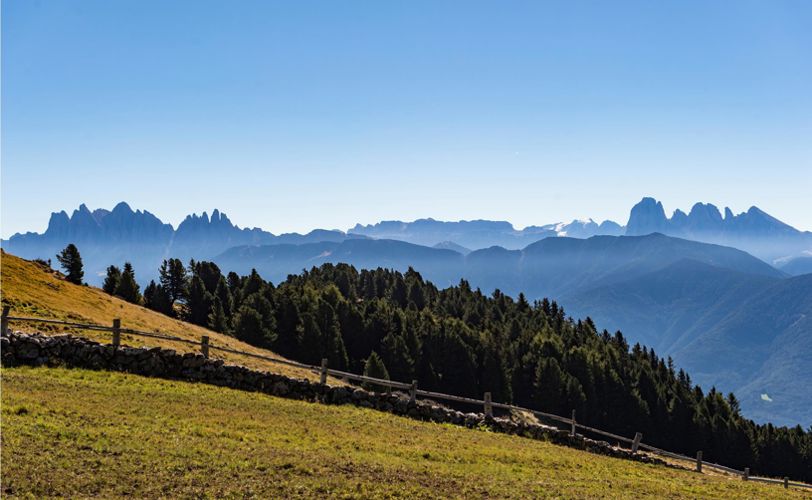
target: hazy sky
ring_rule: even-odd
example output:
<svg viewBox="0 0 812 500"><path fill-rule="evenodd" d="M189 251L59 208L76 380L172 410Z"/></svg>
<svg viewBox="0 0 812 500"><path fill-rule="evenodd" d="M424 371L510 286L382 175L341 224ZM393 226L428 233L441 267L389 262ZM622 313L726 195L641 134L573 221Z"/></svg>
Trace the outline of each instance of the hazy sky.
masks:
<svg viewBox="0 0 812 500"><path fill-rule="evenodd" d="M662 200L668 212L705 200L741 212L754 205L803 230L812 228L812 1L473 2L238 1L2 1L2 234L44 229L51 211L72 210L84 201L92 208L108 207L123 199L176 225L185 214L219 207L241 226L260 226L273 232L346 227L388 219L507 219L520 226L589 217L626 222L630 206L646 194Z"/></svg>

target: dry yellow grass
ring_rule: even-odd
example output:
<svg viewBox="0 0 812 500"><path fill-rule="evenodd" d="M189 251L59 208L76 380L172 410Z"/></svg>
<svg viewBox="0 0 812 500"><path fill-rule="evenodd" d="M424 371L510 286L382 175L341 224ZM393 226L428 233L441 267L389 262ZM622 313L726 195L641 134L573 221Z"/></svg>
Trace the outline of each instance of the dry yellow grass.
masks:
<svg viewBox="0 0 812 500"><path fill-rule="evenodd" d="M110 326L114 318L120 318L124 328L150 332L156 332L199 342L203 335L209 336L211 345L263 355L278 359L285 359L269 351L254 347L229 336L177 320L111 296L96 287L74 285L64 280L60 274L34 262L25 260L3 251L0 260L0 292L3 304L11 307L11 316L35 317L83 323L91 323ZM222 359L229 363L300 378L318 379L318 375L308 370L278 364L245 356L221 352L213 349L210 353L212 358ZM80 330L57 325L16 322L12 321L9 326L14 330L49 334L70 333L106 343L111 342L111 334L107 332ZM133 346L169 347L183 353L200 350L197 346L172 341L122 334L122 344ZM335 379L330 383L341 383Z"/></svg>

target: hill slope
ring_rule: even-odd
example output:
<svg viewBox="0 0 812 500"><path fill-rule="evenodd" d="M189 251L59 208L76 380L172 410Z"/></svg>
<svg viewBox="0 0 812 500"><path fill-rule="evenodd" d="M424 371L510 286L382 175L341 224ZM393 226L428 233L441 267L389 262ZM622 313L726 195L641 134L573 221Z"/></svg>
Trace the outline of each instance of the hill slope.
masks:
<svg viewBox="0 0 812 500"><path fill-rule="evenodd" d="M802 493L770 485L746 483L737 478L703 474L605 457L524 438L417 421L376 411L346 406L326 406L199 384L144 378L127 374L78 370L13 368L4 370L2 401L4 429L4 494L8 496L261 497L309 497L390 498L482 497L523 498L547 496L577 498L605 496L730 498L734 497L801 498Z"/></svg>
<svg viewBox="0 0 812 500"><path fill-rule="evenodd" d="M801 424L806 428L812 420L812 397L807 389L812 382L812 375L803 360L812 356L812 274L786 279L743 273L690 260L683 260L663 269L617 283L586 289L561 300L570 312L578 316L587 315L610 330L621 329L628 337L653 346L659 353L669 355L703 387L715 386L725 392L734 391L739 398L744 413L754 419L781 425ZM772 400L761 398L764 393Z"/></svg>
<svg viewBox="0 0 812 500"><path fill-rule="evenodd" d="M12 306L11 315L48 318L69 321L110 325L113 318L121 318L123 327L142 331L157 332L196 341L204 335L209 336L212 344L246 352L281 358L269 351L255 347L228 336L169 317L111 296L94 287L75 285L67 282L57 273L30 261L2 252L0 263L0 278L2 286L2 304ZM300 377L318 377L307 371L255 359L212 350L211 356L250 367ZM110 342L110 333L67 329L60 326L12 322L10 326L13 330L47 332L71 332L102 342ZM121 339L123 344L136 346L145 345L167 347L183 352L194 350L194 346L157 339L147 339L124 334Z"/></svg>

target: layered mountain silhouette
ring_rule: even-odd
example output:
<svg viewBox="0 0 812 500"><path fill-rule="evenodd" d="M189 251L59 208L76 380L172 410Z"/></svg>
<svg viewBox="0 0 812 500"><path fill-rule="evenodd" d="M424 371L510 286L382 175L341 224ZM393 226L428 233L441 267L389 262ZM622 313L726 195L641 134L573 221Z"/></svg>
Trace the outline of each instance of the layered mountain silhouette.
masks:
<svg viewBox="0 0 812 500"><path fill-rule="evenodd" d="M87 282L100 285L106 266L131 261L142 286L155 277L161 261L168 257L215 261L223 271L249 272L254 267L267 279L278 282L290 274L327 262L346 262L361 268L387 267L404 271L411 267L441 287L464 280L488 293L497 289L514 296L523 293L530 300L548 297L561 303L572 317L592 317L600 328L621 329L628 339L654 346L660 354L672 355L679 366L687 367L700 384L739 393L744 411L752 417L784 424L812 424L812 394L805 390L812 381L801 360L812 359L812 326L809 322L812 300L811 235L788 226L754 207L738 216L708 204L696 204L687 215L677 209L669 219L661 203L646 197L632 209L627 226L589 221L533 226L518 231L508 221L473 221L445 222L426 219L407 223L396 221L355 227L348 231L316 230L309 233L276 235L258 228L239 228L217 209L210 215L190 215L175 229L147 211L133 210L124 202L109 210L92 210L82 205L69 216L66 212L53 213L45 233L16 234L2 245L8 251L26 258L51 258L68 243L75 243L83 255Z"/></svg>
<svg viewBox="0 0 812 500"><path fill-rule="evenodd" d="M129 260L140 273L139 281L147 281L155 277L162 260L169 257L204 259L211 258L234 246L276 244L300 244L327 241L342 241L346 239L364 237L331 230L315 230L305 235L294 233L276 235L258 228L240 228L232 223L226 215L215 208L210 218L207 213L189 215L175 229L147 211L135 210L122 201L111 210L98 209L91 212L84 203L69 216L66 212L52 213L47 229L43 234L34 233L16 234L2 244L6 250L22 257L50 259L70 242L80 247L85 267L86 280L92 284L100 284L107 266L111 264L119 265Z"/></svg>
<svg viewBox="0 0 812 500"><path fill-rule="evenodd" d="M612 331L620 328L627 337L654 347L656 351L673 357L678 366L684 367L705 387L715 386L723 391L734 391L751 418L787 425L809 425L812 420L812 397L808 389L812 383L812 371L807 368L812 350L812 273L789 279L761 274L756 275L720 266L685 259L646 274L594 287L587 286L561 299L570 314L577 316L588 314L599 325Z"/></svg>
<svg viewBox="0 0 812 500"><path fill-rule="evenodd" d="M605 221L599 224L590 219L585 221L574 220L569 223L561 223L532 226L519 230L507 221L478 220L449 222L439 221L429 218L411 222L393 221L385 221L372 225L358 225L348 230L349 234L361 235L377 239L390 239L428 246L434 246L452 243L467 249L478 249L499 246L508 249L520 249L543 238L565 236L580 238L586 238L597 235L623 235L623 227L612 221Z"/></svg>
<svg viewBox="0 0 812 500"><path fill-rule="evenodd" d="M673 236L736 247L746 251L764 260L772 263L780 259L799 255L803 252L812 249L812 232L802 232L780 221L754 206L746 212L736 215L728 208L724 208L724 217L717 207L711 204L696 203L687 214L677 208L669 219L666 215L662 203L652 198L645 198L632 208L625 235L642 235L657 232Z"/></svg>

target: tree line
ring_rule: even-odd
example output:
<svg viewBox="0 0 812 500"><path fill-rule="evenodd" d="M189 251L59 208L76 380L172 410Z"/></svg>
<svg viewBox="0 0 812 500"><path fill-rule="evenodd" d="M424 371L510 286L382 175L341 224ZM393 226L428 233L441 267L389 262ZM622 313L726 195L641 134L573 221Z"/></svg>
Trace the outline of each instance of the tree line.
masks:
<svg viewBox="0 0 812 500"><path fill-rule="evenodd" d="M690 455L703 449L705 459L739 468L750 467L753 474L784 475L812 481L812 429L758 424L742 416L736 396L693 384L689 375L647 347L628 344L622 333L599 330L591 319L573 320L554 300L529 301L521 294L515 299L496 290L488 296L463 280L456 286L440 289L412 269L404 273L387 269L359 270L345 264L328 264L291 276L277 285L262 279L255 270L245 277L232 272L225 275L213 262L191 261L187 266L177 259L166 259L160 267L158 282L153 281L139 294L131 266L108 268L105 291L159 312L197 324L305 363L316 364L326 357L331 367L407 382L415 378L421 388L477 398L488 390L496 400L561 415L576 411L579 422L627 436L642 431L646 443Z"/></svg>

